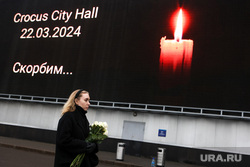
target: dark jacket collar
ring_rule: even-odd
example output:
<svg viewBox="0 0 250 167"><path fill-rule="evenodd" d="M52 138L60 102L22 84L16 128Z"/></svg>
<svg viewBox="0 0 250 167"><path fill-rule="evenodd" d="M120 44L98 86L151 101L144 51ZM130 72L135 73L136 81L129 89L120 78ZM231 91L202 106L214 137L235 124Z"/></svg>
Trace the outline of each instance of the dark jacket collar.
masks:
<svg viewBox="0 0 250 167"><path fill-rule="evenodd" d="M87 111L86 111L80 107L81 106L76 105L75 115L75 119L76 119L78 125L82 128L85 138L88 136L89 130L89 123L86 116Z"/></svg>
<svg viewBox="0 0 250 167"><path fill-rule="evenodd" d="M77 105L76 106L76 111L80 112L80 113L85 115L87 112L88 111L86 111L81 107Z"/></svg>

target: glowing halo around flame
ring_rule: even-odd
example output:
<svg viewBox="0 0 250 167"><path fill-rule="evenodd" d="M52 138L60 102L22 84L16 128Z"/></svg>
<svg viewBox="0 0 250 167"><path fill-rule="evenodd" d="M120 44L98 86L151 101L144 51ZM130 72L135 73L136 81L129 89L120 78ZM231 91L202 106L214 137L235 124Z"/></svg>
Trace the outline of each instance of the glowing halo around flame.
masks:
<svg viewBox="0 0 250 167"><path fill-rule="evenodd" d="M189 14L185 9L181 8L180 8L173 13L170 21L171 25L170 25L172 28L173 36L175 40L175 41L182 40L183 37L182 37L185 32L188 28L190 23L190 18Z"/></svg>

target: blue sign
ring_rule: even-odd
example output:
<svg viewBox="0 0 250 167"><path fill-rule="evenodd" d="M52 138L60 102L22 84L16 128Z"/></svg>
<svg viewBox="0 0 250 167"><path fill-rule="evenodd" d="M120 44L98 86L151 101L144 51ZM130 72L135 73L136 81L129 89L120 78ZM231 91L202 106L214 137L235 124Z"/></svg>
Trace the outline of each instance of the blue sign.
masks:
<svg viewBox="0 0 250 167"><path fill-rule="evenodd" d="M159 129L158 134L159 137L166 137L166 130L164 129Z"/></svg>

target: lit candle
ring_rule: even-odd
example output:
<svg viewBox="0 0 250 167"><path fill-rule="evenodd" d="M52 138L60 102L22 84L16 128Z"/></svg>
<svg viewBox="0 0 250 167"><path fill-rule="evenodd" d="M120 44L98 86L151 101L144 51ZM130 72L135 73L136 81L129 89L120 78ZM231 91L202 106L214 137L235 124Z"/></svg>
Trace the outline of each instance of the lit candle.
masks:
<svg viewBox="0 0 250 167"><path fill-rule="evenodd" d="M193 40L182 40L183 23L182 22L183 18L182 15L182 11L181 8L178 16L177 23L174 36L175 36L175 39L166 39L166 36L161 38L160 43L161 52L160 57L159 63L160 69L160 80L161 88L165 89L180 85L186 82L189 75L191 66L193 49Z"/></svg>

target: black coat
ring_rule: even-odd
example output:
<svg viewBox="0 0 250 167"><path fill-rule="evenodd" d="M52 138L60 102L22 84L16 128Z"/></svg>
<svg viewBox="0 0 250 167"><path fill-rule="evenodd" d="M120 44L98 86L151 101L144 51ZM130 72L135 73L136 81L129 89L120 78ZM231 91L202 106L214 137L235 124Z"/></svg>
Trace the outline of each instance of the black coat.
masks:
<svg viewBox="0 0 250 167"><path fill-rule="evenodd" d="M87 112L80 107L76 105L76 110L73 112L68 112L63 115L59 121L57 129L56 142L56 151L55 156L54 167L69 167L71 163L77 155L81 153L85 153L87 144L85 140L89 133L89 123L85 115ZM98 151L97 147L94 152L89 154L85 154L85 158L83 160L81 167L93 167L97 165L98 163L98 158L95 153Z"/></svg>

